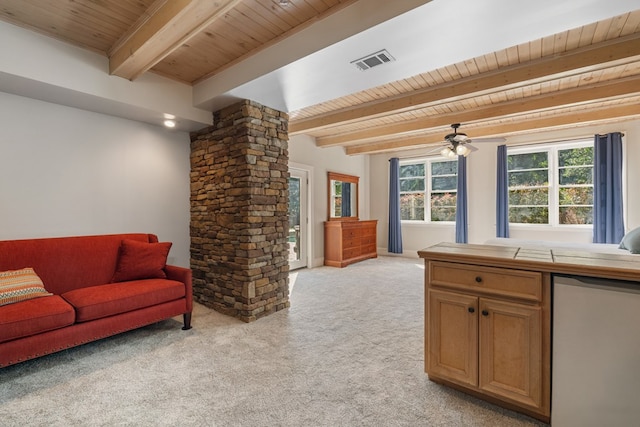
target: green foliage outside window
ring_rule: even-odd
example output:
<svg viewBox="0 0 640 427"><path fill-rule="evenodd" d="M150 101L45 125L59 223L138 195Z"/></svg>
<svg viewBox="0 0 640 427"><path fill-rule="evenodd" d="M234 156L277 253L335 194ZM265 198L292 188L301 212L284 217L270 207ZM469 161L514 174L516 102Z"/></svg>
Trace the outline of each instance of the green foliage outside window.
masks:
<svg viewBox="0 0 640 427"><path fill-rule="evenodd" d="M425 197L429 197L429 203L428 207L431 213L430 221L455 221L456 194L457 184L457 160L452 161L425 161L420 163L400 165L399 171L400 183L400 207L402 220L425 221L426 213ZM427 179L427 166L430 173L430 180Z"/></svg>
<svg viewBox="0 0 640 427"><path fill-rule="evenodd" d="M593 224L593 146L558 151L558 173L559 189L558 193L559 219L559 224Z"/></svg>
<svg viewBox="0 0 640 427"><path fill-rule="evenodd" d="M453 161L440 161L431 163L431 221L455 221L457 190L457 160Z"/></svg>
<svg viewBox="0 0 640 427"><path fill-rule="evenodd" d="M289 178L289 227L292 228L297 225L300 225L300 206L299 202L300 198L300 178Z"/></svg>
<svg viewBox="0 0 640 427"><path fill-rule="evenodd" d="M424 220L424 214L425 210L424 206L425 186L426 181L425 176L425 163L413 164L401 165L399 169L400 185L400 200L401 220Z"/></svg>
<svg viewBox="0 0 640 427"><path fill-rule="evenodd" d="M591 224L593 220L593 146L562 149L548 148L541 151L508 155L509 209L509 223L544 224L551 224L550 209L555 209L558 224ZM552 161L555 155L557 159L557 170Z"/></svg>

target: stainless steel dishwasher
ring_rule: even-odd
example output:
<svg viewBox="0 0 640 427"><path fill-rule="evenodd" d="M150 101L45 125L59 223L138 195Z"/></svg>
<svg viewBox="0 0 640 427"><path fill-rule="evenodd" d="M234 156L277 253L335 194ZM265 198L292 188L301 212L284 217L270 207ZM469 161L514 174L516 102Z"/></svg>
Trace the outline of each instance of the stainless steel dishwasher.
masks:
<svg viewBox="0 0 640 427"><path fill-rule="evenodd" d="M552 391L551 422L553 427L622 426L640 426L640 284L610 280L576 277L554 276L553 304Z"/></svg>

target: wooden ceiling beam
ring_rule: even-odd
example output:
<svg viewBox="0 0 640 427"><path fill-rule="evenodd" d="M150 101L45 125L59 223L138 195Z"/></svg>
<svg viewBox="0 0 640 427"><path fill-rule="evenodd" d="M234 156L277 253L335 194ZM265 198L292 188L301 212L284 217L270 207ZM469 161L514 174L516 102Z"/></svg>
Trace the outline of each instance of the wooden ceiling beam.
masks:
<svg viewBox="0 0 640 427"><path fill-rule="evenodd" d="M109 62L110 74L132 80L141 75L201 31L207 26L238 4L242 0L157 0L147 11L143 18L135 24L125 36L113 46L109 53Z"/></svg>
<svg viewBox="0 0 640 427"><path fill-rule="evenodd" d="M442 126L448 126L452 123L461 123L482 120L489 120L504 116L553 108L625 95L640 92L640 75L613 80L535 96L447 114L443 114L400 123L389 124L335 136L316 138L316 146L323 147L350 144L355 144L369 140L389 137L400 134L411 134L430 128Z"/></svg>
<svg viewBox="0 0 640 427"><path fill-rule="evenodd" d="M482 126L473 129L473 138L477 138L497 136L506 136L518 132L539 132L547 129L570 125L575 126L586 123L629 117L640 116L640 104L627 104L617 106L594 109L586 109L582 111L563 114L559 113L545 117L527 120L525 119L503 124ZM346 147L345 151L347 155L372 154L403 149L418 148L443 142L443 135L433 134L422 136L415 136Z"/></svg>
<svg viewBox="0 0 640 427"><path fill-rule="evenodd" d="M549 56L532 61L465 78L434 87L412 92L396 97L366 103L316 117L291 121L289 125L289 135L301 134L315 130L332 127L419 108L434 102L463 97L528 81L568 72L574 70L640 55L640 32L628 36Z"/></svg>

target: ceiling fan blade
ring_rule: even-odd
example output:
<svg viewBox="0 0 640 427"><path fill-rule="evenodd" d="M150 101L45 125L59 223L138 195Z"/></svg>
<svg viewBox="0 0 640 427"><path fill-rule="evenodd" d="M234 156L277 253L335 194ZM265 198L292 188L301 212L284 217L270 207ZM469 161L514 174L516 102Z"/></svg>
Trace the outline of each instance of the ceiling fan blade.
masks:
<svg viewBox="0 0 640 427"><path fill-rule="evenodd" d="M471 152L478 151L478 148L473 146L469 143L468 142L464 144Z"/></svg>
<svg viewBox="0 0 640 427"><path fill-rule="evenodd" d="M506 142L506 139L502 137L495 137L493 138L473 138L472 140L466 141L475 143L480 142Z"/></svg>
<svg viewBox="0 0 640 427"><path fill-rule="evenodd" d="M432 155L430 154L440 153L446 145L442 145L435 147L435 146L430 150L426 152L426 155Z"/></svg>

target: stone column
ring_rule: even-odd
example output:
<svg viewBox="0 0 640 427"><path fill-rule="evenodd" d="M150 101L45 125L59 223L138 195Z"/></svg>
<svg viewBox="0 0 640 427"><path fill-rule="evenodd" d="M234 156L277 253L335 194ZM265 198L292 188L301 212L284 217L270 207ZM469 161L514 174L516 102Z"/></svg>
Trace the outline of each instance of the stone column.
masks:
<svg viewBox="0 0 640 427"><path fill-rule="evenodd" d="M251 101L246 100L214 113L214 126L191 133L191 262L195 300L216 310L248 322L289 307L288 265L288 115Z"/></svg>

